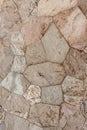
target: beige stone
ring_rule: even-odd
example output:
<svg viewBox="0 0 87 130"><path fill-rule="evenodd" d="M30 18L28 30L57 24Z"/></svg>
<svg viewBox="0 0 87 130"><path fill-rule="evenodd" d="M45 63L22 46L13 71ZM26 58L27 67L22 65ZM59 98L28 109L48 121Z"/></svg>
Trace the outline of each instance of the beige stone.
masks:
<svg viewBox="0 0 87 130"><path fill-rule="evenodd" d="M5 112L2 106L0 104L0 125L4 120L5 116Z"/></svg>
<svg viewBox="0 0 87 130"><path fill-rule="evenodd" d="M0 130L6 130L6 127L4 122L3 121L0 125Z"/></svg>
<svg viewBox="0 0 87 130"><path fill-rule="evenodd" d="M34 64L41 63L46 61L46 54L41 41L40 41L33 43L28 46L26 50L26 56L27 64L29 65Z"/></svg>
<svg viewBox="0 0 87 130"><path fill-rule="evenodd" d="M29 129L30 130L43 130L43 128L36 126L38 125L30 124Z"/></svg>
<svg viewBox="0 0 87 130"><path fill-rule="evenodd" d="M45 34L42 39L43 44L46 51L48 61L54 62L61 63L63 62L66 56L69 49L69 47L67 43L62 36L59 31L56 27L55 24L52 23L51 25Z"/></svg>
<svg viewBox="0 0 87 130"><path fill-rule="evenodd" d="M84 49L87 45L87 20L79 8L77 8L79 7L75 8L71 10L66 11L63 13L61 13L56 16L55 16L54 20L57 26L60 30L61 32L69 43L71 47L73 47L80 50L84 50Z"/></svg>
<svg viewBox="0 0 87 130"><path fill-rule="evenodd" d="M4 0L0 0L0 11L1 11L3 3Z"/></svg>
<svg viewBox="0 0 87 130"><path fill-rule="evenodd" d="M42 88L42 102L44 103L56 105L60 105L63 101L63 95L62 90L60 85L56 85L58 86L54 86L46 87Z"/></svg>
<svg viewBox="0 0 87 130"><path fill-rule="evenodd" d="M6 76L8 77L4 77L6 78L1 82L0 86L5 88L12 92L16 93L17 94L21 95L25 92L29 85L30 84L26 78L21 74L15 73L16 72L11 72Z"/></svg>
<svg viewBox="0 0 87 130"><path fill-rule="evenodd" d="M23 96L25 97L25 99L30 101L31 105L33 105L33 104L41 102L41 88L39 86L31 85L30 85L26 92L25 92Z"/></svg>
<svg viewBox="0 0 87 130"><path fill-rule="evenodd" d="M82 130L86 130L87 128L87 119L85 122Z"/></svg>
<svg viewBox="0 0 87 130"><path fill-rule="evenodd" d="M56 85L61 83L65 75L65 72L63 66L58 64L47 62L46 63L40 64L29 66L26 70L24 76L25 74L25 76L32 84L41 86L42 87L53 85Z"/></svg>
<svg viewBox="0 0 87 130"><path fill-rule="evenodd" d="M49 25L52 21L52 19L47 17L38 17L30 16L29 21L24 24L23 23L22 30L21 31L24 37L25 44L28 45L32 43L36 42L41 39L41 38L45 33L45 32L47 29Z"/></svg>
<svg viewBox="0 0 87 130"><path fill-rule="evenodd" d="M60 12L64 11L73 7L77 5L77 0L72 0L74 1L68 0L64 0L66 1L60 0L43 0L45 1L41 0L40 0L38 4L38 15L41 16L53 16Z"/></svg>
<svg viewBox="0 0 87 130"><path fill-rule="evenodd" d="M29 121L40 126L50 126L48 127L53 126L57 126L58 125L59 115L59 106L55 106L43 104L35 104L37 105L33 105L30 110Z"/></svg>

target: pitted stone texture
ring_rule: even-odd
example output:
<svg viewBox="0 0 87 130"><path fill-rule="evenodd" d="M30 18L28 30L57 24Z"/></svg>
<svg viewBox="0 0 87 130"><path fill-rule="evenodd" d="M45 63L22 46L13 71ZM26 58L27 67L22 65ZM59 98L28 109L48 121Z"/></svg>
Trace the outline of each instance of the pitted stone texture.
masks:
<svg viewBox="0 0 87 130"><path fill-rule="evenodd" d="M14 32L12 33L11 34L11 47L14 54L15 55L24 55L24 41L21 33L19 32Z"/></svg>
<svg viewBox="0 0 87 130"><path fill-rule="evenodd" d="M23 23L22 30L21 31L24 37L25 44L28 45L32 43L36 42L41 39L41 38L45 33L49 25L52 21L52 19L48 17L38 17L30 16L29 21L24 24Z"/></svg>
<svg viewBox="0 0 87 130"><path fill-rule="evenodd" d="M30 124L29 129L30 130L43 130L43 128L36 126L38 125Z"/></svg>
<svg viewBox="0 0 87 130"><path fill-rule="evenodd" d="M67 75L73 76L80 79L85 79L86 78L86 74L87 66L86 68L87 64L86 66L87 62L87 54L84 53L76 50L75 49L71 49L68 54L65 61L64 62L65 72L66 70Z"/></svg>
<svg viewBox="0 0 87 130"><path fill-rule="evenodd" d="M79 4L80 7L82 11L85 15L87 18L87 0L78 0Z"/></svg>
<svg viewBox="0 0 87 130"><path fill-rule="evenodd" d="M3 78L9 73L13 60L13 54L10 47L4 47L2 42L0 40L0 77Z"/></svg>
<svg viewBox="0 0 87 130"><path fill-rule="evenodd" d="M84 94L85 90L84 86L83 81L70 76L67 76L64 80L62 86L62 87L64 94L64 99L66 103L67 101L67 103L75 105L75 104L79 104L83 99Z"/></svg>
<svg viewBox="0 0 87 130"><path fill-rule="evenodd" d="M25 92L23 96L24 96L26 100L29 100L31 105L33 105L33 104L41 102L41 88L39 86L31 85L30 85L26 92Z"/></svg>
<svg viewBox="0 0 87 130"><path fill-rule="evenodd" d="M42 102L44 103L56 105L60 105L63 101L63 95L62 90L60 85L56 85L58 86L54 86L46 87L42 88Z"/></svg>
<svg viewBox="0 0 87 130"><path fill-rule="evenodd" d="M26 50L26 60L28 65L34 64L41 63L46 61L46 54L41 41L39 41L34 43L33 43L28 46Z"/></svg>
<svg viewBox="0 0 87 130"><path fill-rule="evenodd" d="M64 11L73 7L77 5L77 0L72 0L74 1L68 0L64 1L60 0L43 0L45 1L41 0L40 0L38 4L38 15L41 16L53 16L60 12Z"/></svg>
<svg viewBox="0 0 87 130"><path fill-rule="evenodd" d="M19 73L23 73L26 67L27 66L25 57L23 56L15 56L12 66L11 71L18 72Z"/></svg>
<svg viewBox="0 0 87 130"><path fill-rule="evenodd" d="M62 36L59 31L56 27L55 24L52 23L48 30L45 34L42 39L43 44L46 51L48 61L54 62L61 63L63 62L66 56L69 49L69 47L67 43Z"/></svg>
<svg viewBox="0 0 87 130"><path fill-rule="evenodd" d="M11 72L6 76L8 77L4 77L6 78L1 82L0 86L5 88L12 92L16 93L17 94L22 95L26 90L30 84L26 78L21 74L15 73L16 72Z"/></svg>
<svg viewBox="0 0 87 130"><path fill-rule="evenodd" d="M35 85L39 85L39 86L43 87L51 85L56 85L61 83L64 78L65 74L65 72L63 66L58 64L47 62L46 63L40 64L29 66L26 70L24 76L25 74L25 76L30 82L31 83Z"/></svg>
<svg viewBox="0 0 87 130"><path fill-rule="evenodd" d="M64 129L62 130L82 130L85 120L82 114L75 106L70 106L72 105L66 104L65 103L62 105L61 114L62 116L60 122L62 123L60 123L62 128Z"/></svg>
<svg viewBox="0 0 87 130"><path fill-rule="evenodd" d="M57 26L60 30L61 32L69 43L71 47L73 47L80 50L84 50L84 49L87 45L87 20L86 18L78 7L76 8L75 8L71 10L66 11L63 13L61 13L56 16L55 16L54 20Z"/></svg>
<svg viewBox="0 0 87 130"><path fill-rule="evenodd" d="M12 114L7 113L6 115L5 122L6 126L6 130L14 130L12 129L17 130L29 130L29 122L28 121L24 119L19 117Z"/></svg>
<svg viewBox="0 0 87 130"><path fill-rule="evenodd" d="M12 93L7 99L5 103L3 104L3 108L8 112L16 115L20 117L22 117L26 119L27 119L30 106L30 103L23 98L25 97L15 94Z"/></svg>
<svg viewBox="0 0 87 130"><path fill-rule="evenodd" d="M29 118L29 121L40 126L50 126L48 127L53 126L57 126L58 125L59 115L59 106L55 106L43 104L38 104L31 106Z"/></svg>

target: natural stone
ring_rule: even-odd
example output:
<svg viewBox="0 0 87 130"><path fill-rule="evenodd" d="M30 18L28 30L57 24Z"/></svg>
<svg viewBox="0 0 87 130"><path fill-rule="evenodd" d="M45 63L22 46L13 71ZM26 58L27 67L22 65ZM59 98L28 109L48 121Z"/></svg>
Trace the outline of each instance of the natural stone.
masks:
<svg viewBox="0 0 87 130"><path fill-rule="evenodd" d="M3 121L0 125L0 130L6 130L6 127L4 122Z"/></svg>
<svg viewBox="0 0 87 130"><path fill-rule="evenodd" d="M62 36L59 31L56 27L55 24L52 23L51 25L45 34L42 39L43 44L46 51L48 61L54 62L61 63L63 62L66 56L69 49L69 47L67 43Z"/></svg>
<svg viewBox="0 0 87 130"><path fill-rule="evenodd" d="M30 124L29 129L30 130L43 130L43 128L36 126L38 125Z"/></svg>
<svg viewBox="0 0 87 130"><path fill-rule="evenodd" d="M46 62L46 63L34 65L28 67L25 72L25 76L32 84L41 86L42 87L48 86L51 85L56 85L61 83L64 78L65 74L65 72L62 66L62 65L57 64L48 62Z"/></svg>
<svg viewBox="0 0 87 130"><path fill-rule="evenodd" d="M46 54L41 41L40 41L33 43L28 46L26 50L26 56L27 64L29 65L34 64L41 63L46 61Z"/></svg>
<svg viewBox="0 0 87 130"><path fill-rule="evenodd" d="M0 0L0 11L1 11L3 3L4 0Z"/></svg>
<svg viewBox="0 0 87 130"><path fill-rule="evenodd" d="M24 37L25 44L28 45L32 43L36 42L41 39L41 38L45 33L45 32L47 29L49 25L52 21L52 19L48 17L38 17L30 16L29 21L23 24L22 29L21 31Z"/></svg>
<svg viewBox="0 0 87 130"><path fill-rule="evenodd" d="M59 0L43 0L45 1L41 0L40 0L38 4L38 15L41 16L53 16L60 12L64 11L73 7L77 5L77 0L72 0L74 1L69 0L65 1Z"/></svg>
<svg viewBox="0 0 87 130"><path fill-rule="evenodd" d="M15 56L12 66L11 71L18 72L19 73L23 73L27 65L26 64L26 60L24 56Z"/></svg>
<svg viewBox="0 0 87 130"><path fill-rule="evenodd" d="M68 10L66 11L57 15L58 16L55 16L54 20L57 26L60 30L61 32L69 43L71 47L73 47L80 50L84 50L84 49L87 45L87 20L79 8L78 7L70 10Z"/></svg>
<svg viewBox="0 0 87 130"><path fill-rule="evenodd" d="M32 106L31 106L29 118L29 121L40 126L50 126L48 127L53 126L57 126L58 125L59 115L59 106L55 106L43 104L36 104Z"/></svg>
<svg viewBox="0 0 87 130"><path fill-rule="evenodd" d="M87 119L85 122L82 130L86 130L87 128Z"/></svg>
<svg viewBox="0 0 87 130"><path fill-rule="evenodd" d="M5 112L2 106L0 104L0 125L4 120L5 116Z"/></svg>
<svg viewBox="0 0 87 130"><path fill-rule="evenodd" d="M11 72L6 76L8 77L4 77L6 78L1 82L0 86L5 88L12 92L16 93L17 94L21 95L25 92L29 85L30 84L26 78L21 74L15 73L16 72Z"/></svg>
<svg viewBox="0 0 87 130"><path fill-rule="evenodd" d="M31 85L30 85L26 92L25 92L23 96L24 96L26 100L29 100L32 105L36 103L39 103L41 100L41 90L39 86Z"/></svg>
<svg viewBox="0 0 87 130"><path fill-rule="evenodd" d="M63 97L62 90L60 85L56 85L58 86L54 86L46 87L42 88L42 102L44 103L56 105L60 105L63 101Z"/></svg>

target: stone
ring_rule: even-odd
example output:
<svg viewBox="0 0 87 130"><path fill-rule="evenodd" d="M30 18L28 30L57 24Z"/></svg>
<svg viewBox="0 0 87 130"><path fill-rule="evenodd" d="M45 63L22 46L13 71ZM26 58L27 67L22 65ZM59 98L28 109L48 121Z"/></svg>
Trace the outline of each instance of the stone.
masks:
<svg viewBox="0 0 87 130"><path fill-rule="evenodd" d="M69 51L69 47L67 43L62 36L59 31L56 27L55 24L52 23L51 25L45 34L42 38L42 40L44 47L46 51L48 61L54 62L61 63L64 61L68 51Z"/></svg>
<svg viewBox="0 0 87 130"><path fill-rule="evenodd" d="M85 16L83 14L81 10L77 7L75 8L70 10L64 11L66 12L61 13L54 17L54 19L55 23L60 30L62 34L69 43L71 47L75 48L79 50L84 50L84 49L87 45L87 30L86 32L87 28L87 20Z"/></svg>
<svg viewBox="0 0 87 130"><path fill-rule="evenodd" d="M21 73L23 73L27 65L26 64L26 60L24 56L15 56L12 66L11 71Z"/></svg>
<svg viewBox="0 0 87 130"><path fill-rule="evenodd" d="M18 130L29 130L29 122L28 121L24 119L19 117L12 114L6 113L5 123L6 125L6 130L13 130L11 129Z"/></svg>
<svg viewBox="0 0 87 130"><path fill-rule="evenodd" d="M87 128L87 119L85 122L82 130L86 130Z"/></svg>
<svg viewBox="0 0 87 130"><path fill-rule="evenodd" d="M60 105L63 101L63 95L62 90L60 85L56 85L58 86L54 86L46 87L42 88L42 98L41 98L43 103L51 104L56 105Z"/></svg>
<svg viewBox="0 0 87 130"><path fill-rule="evenodd" d="M13 32L11 35L11 47L14 54L15 55L24 55L24 41L21 33L19 32Z"/></svg>
<svg viewBox="0 0 87 130"><path fill-rule="evenodd" d="M26 50L26 60L28 65L30 65L44 62L46 61L46 54L41 41L39 41L34 43L33 43L28 46Z"/></svg>
<svg viewBox="0 0 87 130"><path fill-rule="evenodd" d="M0 11L1 11L3 3L4 0L0 0Z"/></svg>
<svg viewBox="0 0 87 130"><path fill-rule="evenodd" d="M30 130L42 130L44 129L33 124L30 124L29 129Z"/></svg>
<svg viewBox="0 0 87 130"><path fill-rule="evenodd" d="M10 91L20 95L22 95L26 90L30 84L26 78L21 74L15 73L16 72L11 72L4 78L6 79L3 79L0 85L0 86L5 88Z"/></svg>
<svg viewBox="0 0 87 130"><path fill-rule="evenodd" d="M67 75L68 75L81 79L85 79L86 77L86 73L87 67L86 63L87 65L87 59L86 61L87 54L84 53L76 50L77 49L70 49L70 50L64 62L64 67Z"/></svg>
<svg viewBox="0 0 87 130"><path fill-rule="evenodd" d="M39 64L30 66L27 68L24 74L25 76L29 81L30 83L31 81L31 84L37 85L43 87L51 85L55 85L59 84L63 81L65 74L65 72L63 66L55 63L46 62L46 63Z"/></svg>
<svg viewBox="0 0 87 130"><path fill-rule="evenodd" d="M0 77L3 78L10 72L10 70L13 60L13 54L10 47L6 47L2 45L4 44L1 42L0 43Z"/></svg>
<svg viewBox="0 0 87 130"><path fill-rule="evenodd" d="M38 15L41 16L53 16L60 12L67 10L77 5L77 0L72 0L74 1L69 0L65 1L59 0L43 0L45 1L41 0L40 0L38 4Z"/></svg>
<svg viewBox="0 0 87 130"><path fill-rule="evenodd" d="M32 43L39 41L41 38L45 33L49 26L49 25L52 21L52 19L48 17L40 17L30 16L29 21L23 24L21 31L23 35L25 43L26 46Z"/></svg>
<svg viewBox="0 0 87 130"><path fill-rule="evenodd" d="M45 126L50 126L48 127L53 126L57 126L58 125L59 115L59 106L55 106L44 104L36 104L32 106L31 106L30 110L29 121L37 125L47 127Z"/></svg>
<svg viewBox="0 0 87 130"><path fill-rule="evenodd" d="M26 101L23 96L22 96L12 93L7 99L6 101L3 105L4 110L8 112L23 118L27 119L28 118L29 108L30 110L30 105L29 101Z"/></svg>
<svg viewBox="0 0 87 130"><path fill-rule="evenodd" d="M62 103L61 116L62 114L61 118L61 122L65 124L63 124L60 126L64 129L62 130L80 130L81 129L82 130L85 120L85 119L81 112L74 106L64 103L63 105ZM66 123L64 122L63 121L64 117L66 121Z"/></svg>
<svg viewBox="0 0 87 130"><path fill-rule="evenodd" d="M6 126L4 122L0 124L0 130L6 130Z"/></svg>
<svg viewBox="0 0 87 130"><path fill-rule="evenodd" d="M25 99L30 101L31 105L33 105L33 104L41 102L41 88L38 86L32 85L31 84L27 90L23 95L25 98Z"/></svg>
<svg viewBox="0 0 87 130"><path fill-rule="evenodd" d="M0 125L4 120L5 116L5 112L2 106L0 104Z"/></svg>

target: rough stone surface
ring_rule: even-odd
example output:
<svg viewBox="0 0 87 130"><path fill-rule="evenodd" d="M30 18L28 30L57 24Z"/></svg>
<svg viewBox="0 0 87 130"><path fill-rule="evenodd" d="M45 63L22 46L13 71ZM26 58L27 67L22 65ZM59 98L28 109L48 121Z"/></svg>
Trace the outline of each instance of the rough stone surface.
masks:
<svg viewBox="0 0 87 130"><path fill-rule="evenodd" d="M82 11L85 15L87 18L87 0L78 0L79 4L80 7Z"/></svg>

